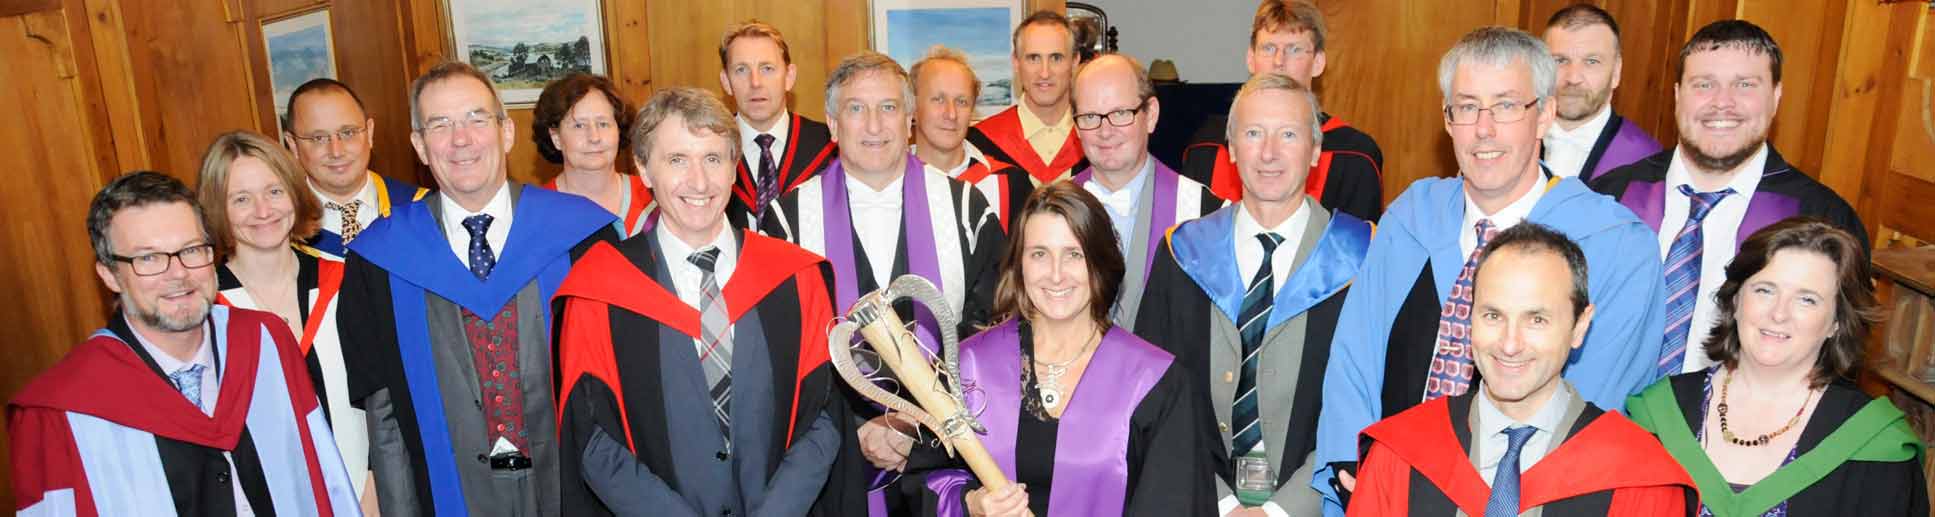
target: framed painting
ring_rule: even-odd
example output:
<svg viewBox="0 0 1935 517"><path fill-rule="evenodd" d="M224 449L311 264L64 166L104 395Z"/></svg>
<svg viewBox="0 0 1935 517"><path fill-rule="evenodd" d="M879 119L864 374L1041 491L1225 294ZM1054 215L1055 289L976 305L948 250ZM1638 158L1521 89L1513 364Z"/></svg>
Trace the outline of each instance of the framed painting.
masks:
<svg viewBox="0 0 1935 517"><path fill-rule="evenodd" d="M976 120L996 114L1016 102L1012 62L1012 30L1025 16L1022 0L872 0L872 48L908 67L920 60L934 44L944 45L964 53L982 86L975 112Z"/></svg>
<svg viewBox="0 0 1935 517"><path fill-rule="evenodd" d="M522 107L534 104L546 83L573 72L606 74L606 58L600 0L556 0L541 2L518 0L449 0L448 9L454 48L459 56L491 77L507 105Z"/></svg>
<svg viewBox="0 0 1935 517"><path fill-rule="evenodd" d="M297 87L314 78L337 78L329 13L327 7L267 20L261 24L273 94L273 104L278 115L286 112L288 98Z"/></svg>

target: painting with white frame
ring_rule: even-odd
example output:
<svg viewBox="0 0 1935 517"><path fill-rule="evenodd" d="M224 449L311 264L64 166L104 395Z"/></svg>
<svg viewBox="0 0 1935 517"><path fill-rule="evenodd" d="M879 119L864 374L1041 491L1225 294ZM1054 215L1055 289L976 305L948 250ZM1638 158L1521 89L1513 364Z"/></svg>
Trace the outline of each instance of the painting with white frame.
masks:
<svg viewBox="0 0 1935 517"><path fill-rule="evenodd" d="M298 86L315 78L337 78L328 8L324 8L266 21L261 25L272 89L273 104L278 114L286 112L288 98Z"/></svg>
<svg viewBox="0 0 1935 517"><path fill-rule="evenodd" d="M1014 83L1012 61L1012 29L1025 17L1021 0L872 0L872 48L891 57L905 67L910 67L928 52L931 45L942 44L962 52L982 85L975 111L976 120L996 114L1014 104L1018 99Z"/></svg>
<svg viewBox="0 0 1935 517"><path fill-rule="evenodd" d="M519 0L448 0L448 11L456 56L491 76L507 105L528 105L534 103L546 84L571 72L606 73L606 56L602 22L602 8L599 0L549 0L542 2Z"/></svg>

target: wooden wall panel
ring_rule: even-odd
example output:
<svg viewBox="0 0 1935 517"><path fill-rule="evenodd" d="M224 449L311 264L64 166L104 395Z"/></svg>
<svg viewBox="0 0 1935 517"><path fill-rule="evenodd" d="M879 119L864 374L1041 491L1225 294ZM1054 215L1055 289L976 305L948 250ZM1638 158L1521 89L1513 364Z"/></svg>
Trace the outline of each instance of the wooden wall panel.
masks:
<svg viewBox="0 0 1935 517"><path fill-rule="evenodd" d="M104 322L106 294L93 271L91 249L83 230L88 203L113 161L111 154L104 156L107 123L89 97L100 92L89 84L91 57L75 55L74 40L85 40L86 21L68 16L81 11L61 9L58 1L32 12L0 17L0 56L8 56L0 72L0 111L14 115L7 124L0 124L0 150L0 170L12 171L7 189L0 189L0 256L6 257L7 267L0 269L0 295L13 302L0 316L0 326L10 330L5 362L0 364L0 397L10 398L29 380ZM14 508L8 469L0 473L0 505ZM0 447L0 464L8 464L9 449ZM0 443L6 440L5 430L0 428Z"/></svg>
<svg viewBox="0 0 1935 517"><path fill-rule="evenodd" d="M126 0L119 2L141 127L152 158L147 163L122 166L154 168L193 184L206 145L221 133L236 129L263 131L254 84L253 65L239 21L247 20L241 8L228 2L153 2Z"/></svg>

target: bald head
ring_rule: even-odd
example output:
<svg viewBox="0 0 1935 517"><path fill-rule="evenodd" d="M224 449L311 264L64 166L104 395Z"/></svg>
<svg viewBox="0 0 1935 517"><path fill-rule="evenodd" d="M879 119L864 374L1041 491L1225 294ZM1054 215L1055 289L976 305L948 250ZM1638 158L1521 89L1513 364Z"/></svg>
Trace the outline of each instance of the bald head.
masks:
<svg viewBox="0 0 1935 517"><path fill-rule="evenodd" d="M1084 64L1077 73L1074 84L1073 117L1086 157L1108 187L1119 188L1115 180L1126 181L1135 176L1147 158L1147 145L1150 134L1155 128L1160 108L1154 96L1153 86L1145 69L1132 58L1117 54L1100 56Z"/></svg>
<svg viewBox="0 0 1935 517"><path fill-rule="evenodd" d="M1140 98L1154 98L1153 82L1149 79L1146 68L1133 58L1123 54L1106 54L1083 64L1077 71L1073 95L1076 109L1078 113L1082 111L1082 97L1093 92L1099 85L1116 86L1127 84Z"/></svg>

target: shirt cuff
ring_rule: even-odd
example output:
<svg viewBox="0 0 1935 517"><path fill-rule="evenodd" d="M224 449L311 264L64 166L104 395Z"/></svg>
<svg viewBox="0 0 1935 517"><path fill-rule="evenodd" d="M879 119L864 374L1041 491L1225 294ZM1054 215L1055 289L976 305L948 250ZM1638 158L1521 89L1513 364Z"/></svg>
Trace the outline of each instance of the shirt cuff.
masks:
<svg viewBox="0 0 1935 517"><path fill-rule="evenodd" d="M1232 512L1238 508L1240 504L1233 494L1220 499L1217 504L1218 510L1216 515L1223 516L1227 516Z"/></svg>
<svg viewBox="0 0 1935 517"><path fill-rule="evenodd" d="M1288 513L1279 505L1273 501L1266 501L1261 508L1271 517L1289 517Z"/></svg>

